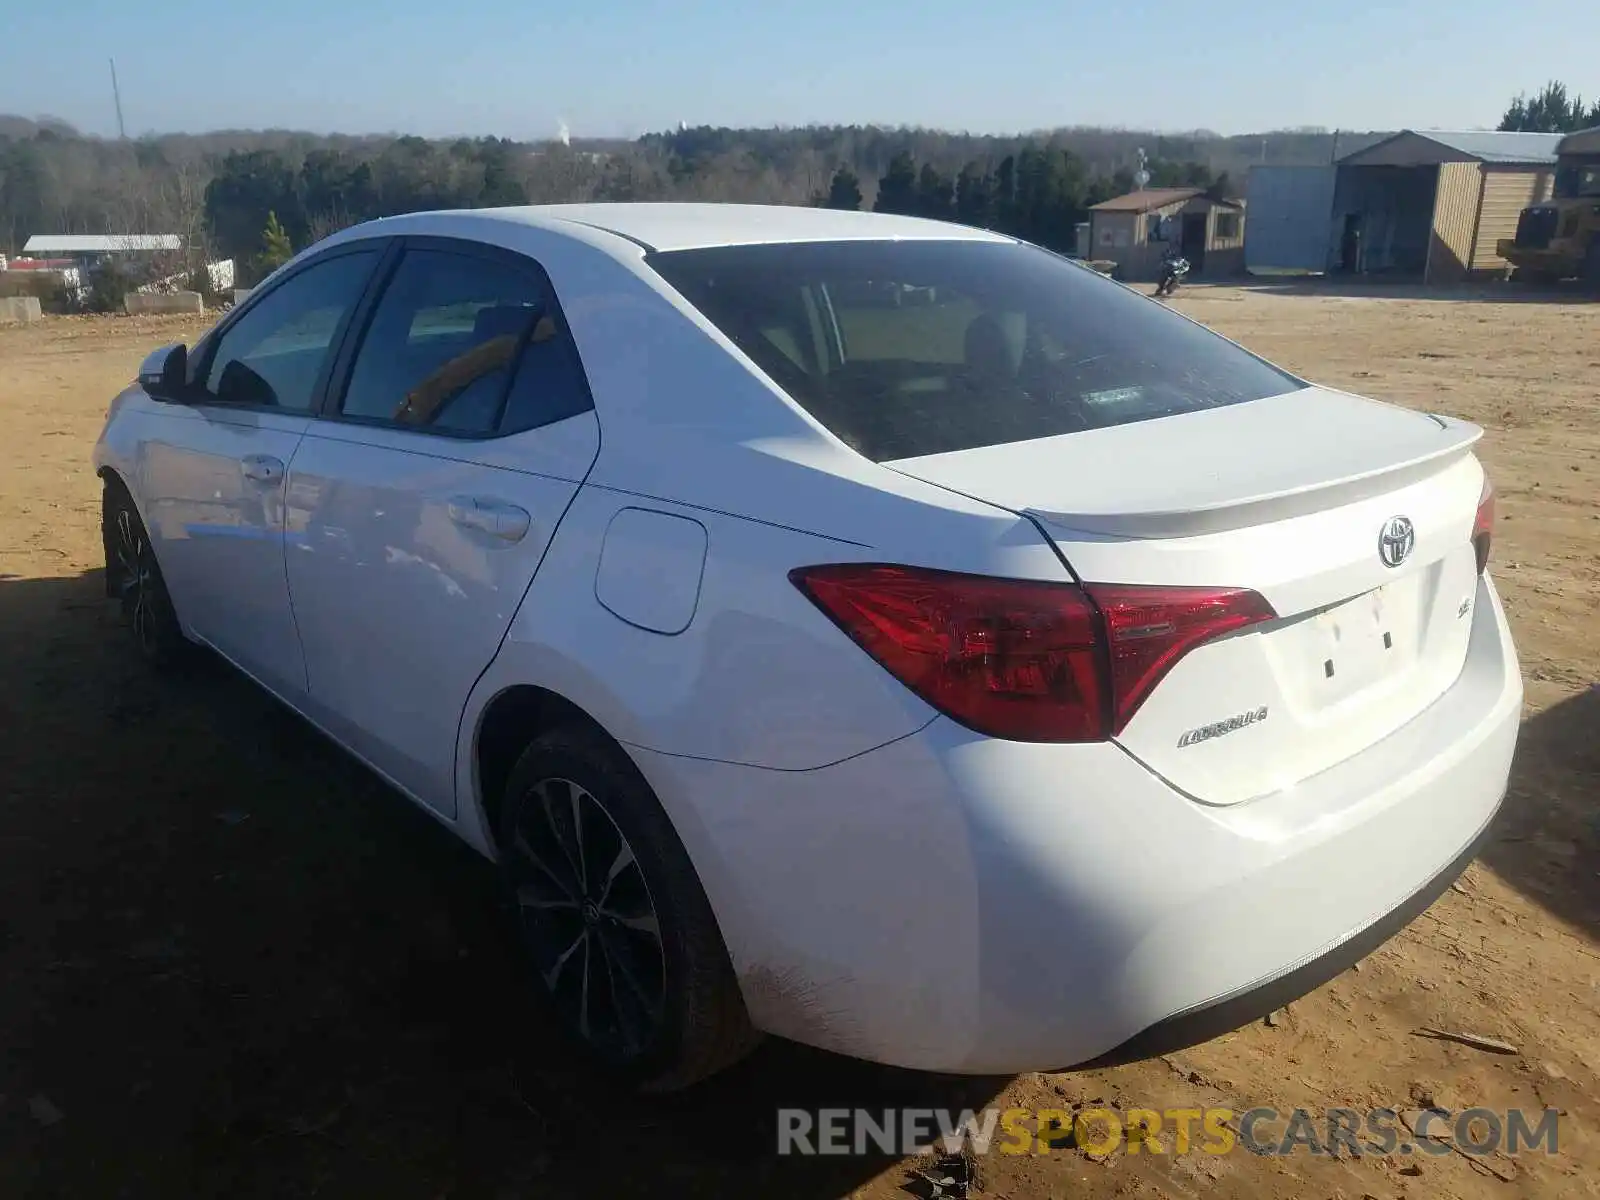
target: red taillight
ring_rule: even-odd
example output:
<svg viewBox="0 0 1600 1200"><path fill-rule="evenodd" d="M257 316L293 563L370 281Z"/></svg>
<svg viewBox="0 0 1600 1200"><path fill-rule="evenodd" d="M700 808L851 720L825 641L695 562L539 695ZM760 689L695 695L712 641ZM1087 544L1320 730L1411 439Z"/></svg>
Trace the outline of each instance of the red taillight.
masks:
<svg viewBox="0 0 1600 1200"><path fill-rule="evenodd" d="M1485 570L1489 559L1495 518L1494 490L1486 475L1473 527L1472 540L1476 553L1477 567L1480 574Z"/></svg>
<svg viewBox="0 0 1600 1200"><path fill-rule="evenodd" d="M1200 644L1249 625L1276 617L1266 599L1248 590L1089 584L1086 589L1103 613L1109 635L1115 730L1121 731L1160 680L1182 656Z"/></svg>
<svg viewBox="0 0 1600 1200"><path fill-rule="evenodd" d="M1095 741L1107 736L1106 705L1101 679L1096 614L1082 591L1073 585L1000 579L885 565L843 564L795 570L790 578L882 666L931 705L979 733L1023 741Z"/></svg>
<svg viewBox="0 0 1600 1200"><path fill-rule="evenodd" d="M1229 590L1090 585L1087 590L1071 584L1002 579L879 564L844 564L798 569L789 576L799 588L890 673L934 707L977 732L1018 741L1081 742L1103 740L1120 730L1163 674L1188 650L1209 638L1275 615L1265 601L1254 593Z"/></svg>

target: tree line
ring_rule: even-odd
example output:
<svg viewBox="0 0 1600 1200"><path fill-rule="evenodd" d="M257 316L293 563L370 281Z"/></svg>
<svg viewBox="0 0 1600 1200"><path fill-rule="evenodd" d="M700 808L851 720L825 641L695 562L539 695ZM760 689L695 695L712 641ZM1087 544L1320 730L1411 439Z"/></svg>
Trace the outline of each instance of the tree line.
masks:
<svg viewBox="0 0 1600 1200"><path fill-rule="evenodd" d="M35 233L178 233L198 258L234 258L246 281L291 252L348 223L419 209L600 200L690 200L833 205L932 216L994 228L1057 248L1071 249L1074 227L1092 204L1131 189L1140 151L1145 152L1153 186L1185 184L1233 195L1254 164L1325 164L1388 136L1384 131L1349 132L1310 128L1226 137L1205 131L1171 134L1096 128L1065 128L1009 137L866 125L751 129L717 127L679 128L633 139L518 142L497 138L425 139L412 136L325 136L278 130L175 134L123 140L84 136L62 121L0 115L0 253L14 254ZM1600 123L1600 103L1590 105L1554 82L1533 96L1515 98L1501 128L1562 130Z"/></svg>
<svg viewBox="0 0 1600 1200"><path fill-rule="evenodd" d="M1500 131L1517 132L1567 133L1600 126L1600 98L1588 105L1577 93L1569 94L1566 84L1552 80L1533 96L1519 95L1509 104L1498 127Z"/></svg>
<svg viewBox="0 0 1600 1200"><path fill-rule="evenodd" d="M32 233L179 233L197 254L234 258L246 272L259 269L269 214L297 249L348 223L418 209L600 200L687 200L806 204L826 200L840 174L857 178L864 206L875 206L886 181L885 210L917 211L1028 231L1062 230L1085 204L1130 188L1138 150L1145 149L1157 180L1210 182L1221 176L1242 180L1249 163L1328 161L1334 137L1320 130L1285 131L1239 138L1084 129L1002 137L865 126L776 129L687 128L653 134L631 141L515 142L496 138L342 137L267 131L161 136L129 141L84 137L62 123L0 116L0 253L15 254Z"/></svg>
<svg viewBox="0 0 1600 1200"><path fill-rule="evenodd" d="M1056 250L1070 252L1075 248L1077 223L1087 220L1089 207L1135 189L1134 169L1122 165L1108 174L1095 174L1083 159L1068 149L1030 146L991 164L971 159L952 175L903 151L892 158L876 184L873 211L946 220L992 229ZM1196 186L1221 199L1236 195L1228 172L1215 174L1205 162L1152 159L1146 163L1150 187ZM835 209L859 209L865 200L860 178L849 166L840 165L817 203Z"/></svg>

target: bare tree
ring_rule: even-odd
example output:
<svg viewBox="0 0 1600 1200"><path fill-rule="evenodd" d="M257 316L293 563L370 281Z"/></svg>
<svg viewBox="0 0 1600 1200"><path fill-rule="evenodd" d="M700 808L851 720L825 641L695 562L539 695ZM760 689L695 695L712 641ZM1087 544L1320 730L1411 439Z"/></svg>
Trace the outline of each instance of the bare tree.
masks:
<svg viewBox="0 0 1600 1200"><path fill-rule="evenodd" d="M343 204L336 204L332 211L313 213L307 218L307 227L309 243L315 243L358 222L350 216Z"/></svg>

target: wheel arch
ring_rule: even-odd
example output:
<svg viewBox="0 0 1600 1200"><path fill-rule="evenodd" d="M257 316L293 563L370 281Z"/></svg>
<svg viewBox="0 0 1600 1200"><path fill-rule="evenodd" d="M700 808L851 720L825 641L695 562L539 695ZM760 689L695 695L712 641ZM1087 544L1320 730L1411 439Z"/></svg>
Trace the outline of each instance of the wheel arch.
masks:
<svg viewBox="0 0 1600 1200"><path fill-rule="evenodd" d="M100 520L102 543L105 561L104 580L104 591L107 599L114 599L119 595L112 571L112 559L111 536L109 526L109 506L111 497L118 493L125 496L143 521L143 514L138 500L128 483L111 464L97 466L95 474L103 483Z"/></svg>
<svg viewBox="0 0 1600 1200"><path fill-rule="evenodd" d="M725 920L726 906L737 901L724 885L729 873L712 838L696 813L675 796L668 780L655 778L618 734L587 707L549 685L510 681L495 691L473 720L466 761L470 786L462 789L464 803L457 809L457 830L483 853L498 859L497 830L505 786L518 758L529 743L543 732L564 724L578 724L593 730L603 737L647 786L690 862L726 940L729 933Z"/></svg>
<svg viewBox="0 0 1600 1200"><path fill-rule="evenodd" d="M482 825L484 841L490 850L497 850L499 819L504 789L518 758L531 741L550 729L567 724L580 724L601 733L627 758L625 748L586 710L554 690L533 684L513 684L500 690L485 704L477 719L472 742L472 800Z"/></svg>
<svg viewBox="0 0 1600 1200"><path fill-rule="evenodd" d="M96 466L95 474L102 482L106 491L114 489L126 496L132 504L135 512L148 527L148 521L143 500L131 481L117 465L109 463Z"/></svg>

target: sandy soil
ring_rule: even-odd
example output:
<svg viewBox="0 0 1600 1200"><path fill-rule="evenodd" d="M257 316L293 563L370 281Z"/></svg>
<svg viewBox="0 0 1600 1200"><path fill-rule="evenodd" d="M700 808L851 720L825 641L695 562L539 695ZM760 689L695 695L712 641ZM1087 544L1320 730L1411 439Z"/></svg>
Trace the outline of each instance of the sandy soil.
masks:
<svg viewBox="0 0 1600 1200"><path fill-rule="evenodd" d="M983 1196L1600 1197L1600 547L1600 306L1574 298L1344 296L1265 288L1185 290L1179 308L1313 380L1475 420L1488 430L1482 449L1501 496L1494 568L1515 627L1529 690L1522 745L1500 834L1458 887L1372 957L1280 1016L1174 1057L1111 1071L959 1081L885 1070L773 1043L728 1076L670 1102L634 1101L587 1080L534 1022L487 868L291 717L219 666L177 683L153 679L132 661L115 615L101 598L98 492L87 458L107 402L151 346L194 336L200 325L165 319L56 319L0 337L0 924L0 1196L152 1196L900 1196L912 1163L883 1159L776 1159L775 1106L1255 1107L1546 1107L1562 1109L1560 1155L1471 1160L1459 1154L1351 1158L1055 1153L981 1161ZM1418 1035L1423 1026L1488 1034L1518 1048L1505 1055Z"/></svg>

